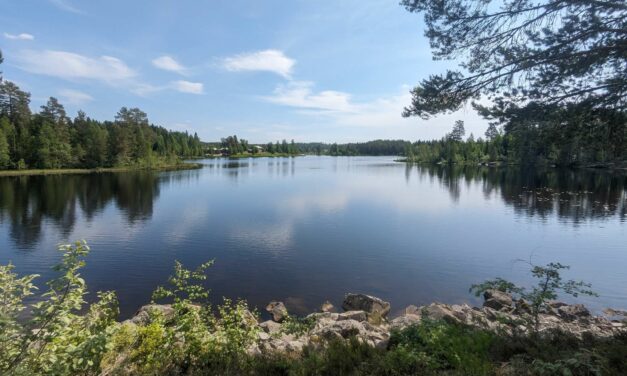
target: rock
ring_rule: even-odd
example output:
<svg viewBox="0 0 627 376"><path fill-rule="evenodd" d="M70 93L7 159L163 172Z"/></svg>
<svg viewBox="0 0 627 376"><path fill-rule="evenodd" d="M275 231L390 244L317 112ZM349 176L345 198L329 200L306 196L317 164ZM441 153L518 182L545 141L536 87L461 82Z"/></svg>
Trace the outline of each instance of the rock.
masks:
<svg viewBox="0 0 627 376"><path fill-rule="evenodd" d="M246 354L250 356L261 356L262 354L262 352L260 348L257 344L251 344L246 350Z"/></svg>
<svg viewBox="0 0 627 376"><path fill-rule="evenodd" d="M558 315L563 318L570 321L579 319L584 318L590 317L591 315L588 309L581 304L574 305L564 305L557 308Z"/></svg>
<svg viewBox="0 0 627 376"><path fill-rule="evenodd" d="M339 314L337 319L338 321L343 320L355 320L360 322L367 321L367 316L365 312L363 311L348 311L343 313Z"/></svg>
<svg viewBox="0 0 627 376"><path fill-rule="evenodd" d="M243 314L243 318L246 325L249 326L256 326L258 323L257 317L251 312L249 310L245 310Z"/></svg>
<svg viewBox="0 0 627 376"><path fill-rule="evenodd" d="M405 308L404 312L407 316L409 314L416 315L420 315L420 308L414 305L409 305L409 306Z"/></svg>
<svg viewBox="0 0 627 376"><path fill-rule="evenodd" d="M151 304L142 306L129 321L134 324L139 325L146 325L150 323L155 316L160 315L167 321L173 320L175 313L174 308L170 305Z"/></svg>
<svg viewBox="0 0 627 376"><path fill-rule="evenodd" d="M331 340L344 338L348 338L352 336L356 336L362 334L366 331L363 324L355 320L349 319L348 320L336 321L332 322L327 325L314 329L311 335L316 335L327 340Z"/></svg>
<svg viewBox="0 0 627 376"><path fill-rule="evenodd" d="M346 311L360 310L365 312L369 315L376 315L382 318L386 317L390 310L390 303L375 297L363 294L349 294L346 295L342 307Z"/></svg>
<svg viewBox="0 0 627 376"><path fill-rule="evenodd" d="M422 318L418 315L412 314L407 314L393 319L390 323L392 329L401 330L413 325L419 324Z"/></svg>
<svg viewBox="0 0 627 376"><path fill-rule="evenodd" d="M273 320L277 322L281 322L288 316L288 312L283 302L273 301L271 302L270 302L266 308L266 310L272 314Z"/></svg>
<svg viewBox="0 0 627 376"><path fill-rule="evenodd" d="M281 324L271 320L269 320L263 322L259 324L259 327L265 332L269 334L272 334L280 331L281 329Z"/></svg>
<svg viewBox="0 0 627 376"><path fill-rule="evenodd" d="M484 302L482 306L492 308L498 310L511 311L514 307L513 300L510 294L494 289L484 291Z"/></svg>
<svg viewBox="0 0 627 376"><path fill-rule="evenodd" d="M445 321L449 323L460 323L460 321L452 311L449 306L443 304L437 303L433 303L423 309L424 314L429 318L435 320L441 320Z"/></svg>
<svg viewBox="0 0 627 376"><path fill-rule="evenodd" d="M514 312L517 314L530 314L531 312L531 308L528 303L524 300L520 299L515 302L515 307Z"/></svg>
<svg viewBox="0 0 627 376"><path fill-rule="evenodd" d="M318 313L313 313L306 316L306 319L312 319L317 321L321 319L333 320L334 321L338 319L339 315L338 313L330 312L316 312Z"/></svg>
<svg viewBox="0 0 627 376"><path fill-rule="evenodd" d="M286 347L288 351L295 352L299 353L302 352L303 348L305 345L306 344L301 341L295 340L291 341L288 341Z"/></svg>
<svg viewBox="0 0 627 376"><path fill-rule="evenodd" d="M335 308L332 303L328 302L330 301L325 301L321 306L320 311L323 312L332 312L336 309Z"/></svg>

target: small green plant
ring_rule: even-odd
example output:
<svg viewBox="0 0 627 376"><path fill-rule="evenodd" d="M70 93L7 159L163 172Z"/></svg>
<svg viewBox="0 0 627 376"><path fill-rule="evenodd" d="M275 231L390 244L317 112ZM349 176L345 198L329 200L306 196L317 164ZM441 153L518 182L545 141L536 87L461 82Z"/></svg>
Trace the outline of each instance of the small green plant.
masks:
<svg viewBox="0 0 627 376"><path fill-rule="evenodd" d="M297 336L301 336L305 334L310 331L314 327L316 322L314 318L310 317L301 317L290 315L288 315L282 323L281 328L281 333L292 334Z"/></svg>
<svg viewBox="0 0 627 376"><path fill-rule="evenodd" d="M488 290L494 289L512 294L517 299L521 299L528 303L532 321L527 324L535 334L539 329L539 314L544 310L548 309L548 303L557 298L560 292L577 298L579 295L598 296L594 291L590 290L591 285L582 281L577 281L571 280L563 281L560 271L569 269L569 266L558 263L550 263L545 266L531 265L531 274L537 280L537 284L530 289L524 287L520 287L508 281L501 278L486 281L480 284L471 285L470 291L475 293L478 296Z"/></svg>
<svg viewBox="0 0 627 376"><path fill-rule="evenodd" d="M98 369L101 357L107 350L107 343L118 312L116 296L111 292L98 293L99 300L90 306L86 314L78 314L86 304L84 297L87 292L85 282L81 277L79 271L85 264L83 259L90 251L85 241L72 244L58 246L63 255L61 263L53 267L60 275L48 282L48 290L40 296L37 302L28 306L24 304L24 299L34 294L36 288L33 282L37 275L30 275L18 278L13 271L13 265L0 266L0 298L3 302L0 312L0 374L58 374L89 373ZM30 319L26 321L20 319L21 314L30 314Z"/></svg>

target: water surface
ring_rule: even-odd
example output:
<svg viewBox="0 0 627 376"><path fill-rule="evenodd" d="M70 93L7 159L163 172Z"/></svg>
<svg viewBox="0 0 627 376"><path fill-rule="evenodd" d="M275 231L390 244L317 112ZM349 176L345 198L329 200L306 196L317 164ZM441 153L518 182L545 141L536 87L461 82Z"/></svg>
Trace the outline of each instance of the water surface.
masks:
<svg viewBox="0 0 627 376"><path fill-rule="evenodd" d="M580 300L599 312L604 307L627 308L627 177L600 171L499 169L480 167L424 167L395 163L392 157L301 157L291 158L200 161L205 165L201 170L0 178L0 263L13 262L20 273L41 273L40 283L51 277L50 267L61 259L54 246L59 243L86 238L92 249L84 274L91 291L117 290L124 318L150 299L151 291L166 280L176 259L193 268L205 260L216 259L207 279L215 303L223 297L241 297L260 308L273 299L281 299L297 314L312 311L328 298L338 306L345 292L364 292L391 301L395 313L410 305L440 301L450 303L479 303L468 291L469 285L498 275L523 284L531 280L524 260L539 264L556 261L572 266L564 276L589 281L601 297Z"/></svg>

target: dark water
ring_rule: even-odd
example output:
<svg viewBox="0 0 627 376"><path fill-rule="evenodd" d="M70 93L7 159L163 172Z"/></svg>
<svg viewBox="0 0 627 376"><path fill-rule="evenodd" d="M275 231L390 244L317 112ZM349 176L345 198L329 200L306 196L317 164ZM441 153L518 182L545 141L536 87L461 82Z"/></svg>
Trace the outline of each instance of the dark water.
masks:
<svg viewBox="0 0 627 376"><path fill-rule="evenodd" d="M14 262L19 272L42 274L41 282L51 277L50 267L60 259L55 244L85 238L92 248L84 274L91 291L117 290L123 316L129 316L137 307L147 302L154 287L166 280L176 258L191 267L210 259L216 259L207 281L216 302L223 296L244 298L261 309L271 299L283 299L294 313L310 312L327 298L339 305L345 292L367 292L392 302L395 313L410 304L424 304L435 300L452 303L477 302L468 292L469 285L498 275L525 284L530 278L522 258L539 264L556 261L572 266L566 277L588 280L601 297L582 300L598 311L606 307L627 308L627 176L605 172L558 170L528 171L513 169L418 167L393 162L393 158L361 158L306 157L289 159L207 160L202 170L155 173L145 172L87 175L0 178L0 263Z"/></svg>

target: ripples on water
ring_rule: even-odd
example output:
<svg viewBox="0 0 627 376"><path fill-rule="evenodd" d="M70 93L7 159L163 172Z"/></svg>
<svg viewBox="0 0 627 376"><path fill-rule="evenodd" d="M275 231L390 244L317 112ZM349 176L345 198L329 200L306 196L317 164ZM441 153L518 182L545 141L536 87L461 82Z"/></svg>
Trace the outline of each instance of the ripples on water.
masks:
<svg viewBox="0 0 627 376"><path fill-rule="evenodd" d="M558 261L573 266L567 277L589 280L602 297L585 301L598 311L606 306L627 308L626 174L580 170L525 170L510 168L412 166L393 162L393 158L364 158L303 157L293 158L203 161L204 169L191 171L114 173L85 175L14 177L0 178L0 263L13 262L20 273L41 273L44 280L51 276L49 268L60 259L55 244L85 238L93 248L84 274L92 291L116 289L124 317L149 300L152 288L165 281L176 258L192 266L209 259L217 260L207 281L217 302L221 296L241 297L261 307L271 299L284 299L295 313L313 310L326 298L340 304L344 292L355 291L370 293L391 301L398 312L407 304L423 304L433 301L477 303L467 292L469 285L498 275L522 283L530 281L523 259L539 263Z"/></svg>

